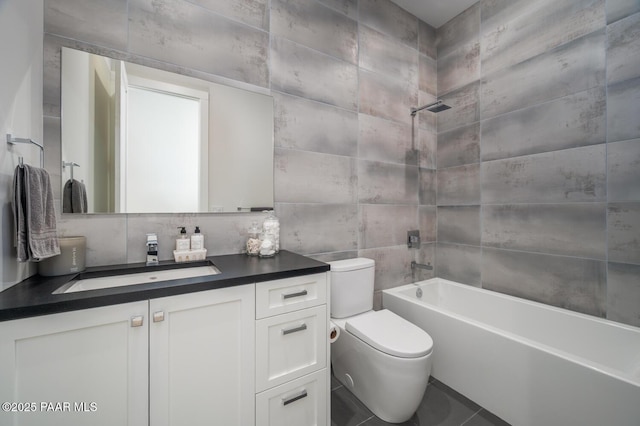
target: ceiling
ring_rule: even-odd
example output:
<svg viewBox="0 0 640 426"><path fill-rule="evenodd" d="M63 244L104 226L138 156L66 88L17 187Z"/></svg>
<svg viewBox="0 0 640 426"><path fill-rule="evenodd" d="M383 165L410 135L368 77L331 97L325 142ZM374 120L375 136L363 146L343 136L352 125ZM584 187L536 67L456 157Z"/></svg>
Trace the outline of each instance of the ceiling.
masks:
<svg viewBox="0 0 640 426"><path fill-rule="evenodd" d="M435 28L439 27L478 1L479 0L391 0L395 3L412 14Z"/></svg>

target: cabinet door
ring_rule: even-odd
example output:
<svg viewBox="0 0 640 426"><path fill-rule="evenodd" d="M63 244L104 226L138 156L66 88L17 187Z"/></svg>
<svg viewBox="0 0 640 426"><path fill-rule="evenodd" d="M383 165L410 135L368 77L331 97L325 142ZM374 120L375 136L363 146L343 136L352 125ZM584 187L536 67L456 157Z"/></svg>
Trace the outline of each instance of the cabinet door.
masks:
<svg viewBox="0 0 640 426"><path fill-rule="evenodd" d="M38 425L56 426L117 425L142 426L148 425L148 332L147 323L148 301L131 303L4 322L0 323L0 402L15 403L15 411L0 411L0 424L17 426Z"/></svg>
<svg viewBox="0 0 640 426"><path fill-rule="evenodd" d="M255 305L254 284L150 300L150 417L152 426L197 426L201 425L254 426L254 401Z"/></svg>

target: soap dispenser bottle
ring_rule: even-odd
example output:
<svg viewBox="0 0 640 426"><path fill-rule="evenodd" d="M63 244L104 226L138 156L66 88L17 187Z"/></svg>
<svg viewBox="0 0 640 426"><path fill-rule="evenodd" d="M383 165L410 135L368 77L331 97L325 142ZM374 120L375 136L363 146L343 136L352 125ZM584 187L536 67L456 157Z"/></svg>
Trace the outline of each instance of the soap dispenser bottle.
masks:
<svg viewBox="0 0 640 426"><path fill-rule="evenodd" d="M204 249L204 237L200 230L199 226L196 226L195 229L194 234L191 235L191 250L200 250Z"/></svg>
<svg viewBox="0 0 640 426"><path fill-rule="evenodd" d="M177 228L181 229L180 233L177 239L176 240L176 251L188 251L190 248L190 240L187 235L187 232L185 227L179 227Z"/></svg>

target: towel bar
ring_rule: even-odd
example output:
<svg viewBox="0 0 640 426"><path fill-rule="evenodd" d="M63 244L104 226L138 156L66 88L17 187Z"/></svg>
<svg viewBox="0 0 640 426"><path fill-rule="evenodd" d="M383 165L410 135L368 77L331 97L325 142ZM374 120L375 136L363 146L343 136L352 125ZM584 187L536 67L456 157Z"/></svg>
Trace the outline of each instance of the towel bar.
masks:
<svg viewBox="0 0 640 426"><path fill-rule="evenodd" d="M26 144L32 144L38 146L40 149L40 166L44 169L44 146L39 143L27 138L17 138L12 136L11 134L7 134L7 144L14 145L19 143ZM19 156L20 165L23 165L23 157Z"/></svg>

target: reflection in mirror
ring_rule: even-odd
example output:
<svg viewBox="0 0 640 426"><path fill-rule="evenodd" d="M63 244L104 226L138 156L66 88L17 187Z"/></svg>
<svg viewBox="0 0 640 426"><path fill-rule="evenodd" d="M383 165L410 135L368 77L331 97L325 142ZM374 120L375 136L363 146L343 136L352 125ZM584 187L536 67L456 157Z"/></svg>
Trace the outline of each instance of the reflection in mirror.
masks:
<svg viewBox="0 0 640 426"><path fill-rule="evenodd" d="M188 212L231 212L273 208L273 99L268 96L67 48L62 48L62 139L63 213L165 213Z"/></svg>

